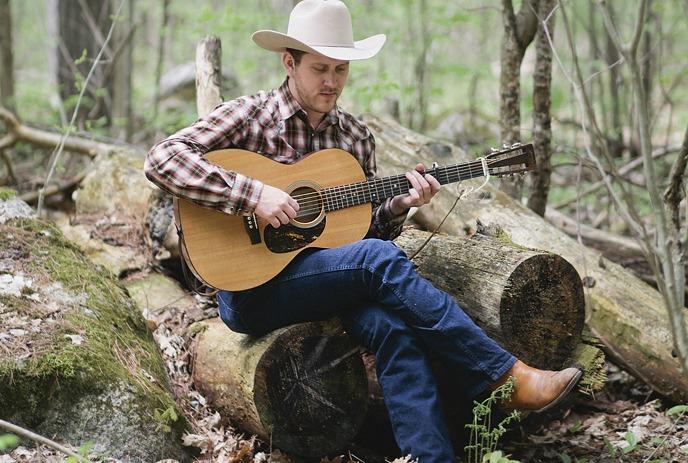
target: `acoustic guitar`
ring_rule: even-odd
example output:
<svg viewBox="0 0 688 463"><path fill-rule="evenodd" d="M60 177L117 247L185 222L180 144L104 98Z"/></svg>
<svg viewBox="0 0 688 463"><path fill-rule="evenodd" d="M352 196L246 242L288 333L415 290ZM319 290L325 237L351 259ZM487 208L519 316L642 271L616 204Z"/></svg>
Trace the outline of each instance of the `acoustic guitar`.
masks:
<svg viewBox="0 0 688 463"><path fill-rule="evenodd" d="M177 208L183 253L189 266L199 279L211 287L232 291L249 289L266 282L279 273L299 252L311 247L324 248L336 247L362 239L369 229L373 203L408 192L411 186L404 174L367 180L361 166L351 154L339 149L328 149L316 152L291 165L280 164L261 155L242 150L228 149L206 153L205 159L227 170L236 171L283 190L291 195L299 204L298 215L287 224L276 228L256 216L237 216L202 207L183 199L179 200ZM474 161L447 166L434 166L426 171L443 184L486 176L504 176L534 170L535 163L532 144L516 144L493 152Z"/></svg>

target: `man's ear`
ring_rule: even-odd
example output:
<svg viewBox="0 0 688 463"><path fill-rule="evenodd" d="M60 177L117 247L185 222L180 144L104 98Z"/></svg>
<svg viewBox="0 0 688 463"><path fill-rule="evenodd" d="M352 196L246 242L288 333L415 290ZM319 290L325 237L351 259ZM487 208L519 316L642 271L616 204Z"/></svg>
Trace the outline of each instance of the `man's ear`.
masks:
<svg viewBox="0 0 688 463"><path fill-rule="evenodd" d="M282 63L284 68L287 73L287 74L291 76L295 69L295 62L293 57L290 53L286 52L285 51L282 55Z"/></svg>

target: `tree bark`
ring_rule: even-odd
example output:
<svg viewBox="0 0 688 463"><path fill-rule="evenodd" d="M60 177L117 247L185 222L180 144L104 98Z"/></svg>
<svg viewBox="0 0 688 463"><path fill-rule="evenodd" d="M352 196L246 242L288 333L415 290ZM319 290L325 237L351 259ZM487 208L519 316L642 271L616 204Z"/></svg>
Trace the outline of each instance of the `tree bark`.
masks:
<svg viewBox="0 0 688 463"><path fill-rule="evenodd" d="M205 116L218 104L222 101L221 89L222 85L221 81L222 77L221 68L221 43L219 38L214 36L207 36L198 44L196 52L196 77L197 99L197 108L199 117Z"/></svg>
<svg viewBox="0 0 688 463"><path fill-rule="evenodd" d="M561 366L579 342L583 327L585 306L581 279L573 266L557 255L513 245L504 235L493 238L478 234L469 239L450 235L435 235L424 245L431 233L407 228L395 241L409 256L422 247L413 260L419 272L436 286L453 296L459 304L486 333L515 355L530 364L542 368L555 369Z"/></svg>
<svg viewBox="0 0 688 463"><path fill-rule="evenodd" d="M0 105L4 106L14 111L15 106L14 101L14 77L12 32L11 9L10 0L0 0Z"/></svg>
<svg viewBox="0 0 688 463"><path fill-rule="evenodd" d="M99 0L55 0L57 4L57 18L48 17L52 21L57 21L57 29L58 33L56 49L57 59L57 80L60 87L60 96L63 102L69 102L70 98L79 93L77 86L87 74L94 58L102 46L104 33L110 27L111 21L110 3ZM96 119L103 116L111 121L111 108L112 82L107 77L107 69L103 67L96 70L89 84L88 94L92 101L92 105L81 105L78 120L82 127L84 119ZM96 93L96 89L106 89L105 93ZM111 59L113 54L108 51L106 56ZM85 59L80 59L85 49Z"/></svg>
<svg viewBox="0 0 688 463"><path fill-rule="evenodd" d="M133 128L132 117L132 88L131 84L133 40L132 41L134 0L124 0L125 2L120 14L119 23L114 32L114 41L117 52L114 57L114 61L112 65L112 132L114 137L123 141L130 142ZM113 4L112 10L116 11L119 2L112 0Z"/></svg>
<svg viewBox="0 0 688 463"><path fill-rule="evenodd" d="M365 371L358 348L344 333L339 322L307 323L285 327L257 339L230 331L219 318L201 323L205 329L198 335L194 350L193 373L194 383L214 407L242 428L283 450L307 456L322 456L340 451L355 436L363 421L366 412L368 388Z"/></svg>
<svg viewBox="0 0 688 463"><path fill-rule="evenodd" d="M538 9L537 16L542 19L538 22L536 42L536 60L533 80L534 84L533 94L534 116L533 140L536 163L536 168L531 177L531 191L528 201L528 207L540 216L544 216L549 192L552 169L551 162L551 115L550 111L551 99L552 51L548 37L552 37L554 26L554 0L540 0L537 5Z"/></svg>
<svg viewBox="0 0 688 463"><path fill-rule="evenodd" d="M607 354L658 392L677 401L688 401L688 376L681 374L679 361L673 356L670 327L660 294L619 266L602 257L599 253L582 246L529 210L488 184L481 192L461 201L445 222L442 232L460 235L476 228L476 219L501 227L515 243L552 252L562 256L575 267L586 283L586 319L592 333L603 342ZM390 120L367 116L363 118L377 138L377 162L380 175L398 174L418 162L453 163L468 160L468 156L456 147L438 142L407 130ZM454 203L456 196L465 185L444 186L430 204L420 208L413 218L430 229L436 227Z"/></svg>
<svg viewBox="0 0 688 463"><path fill-rule="evenodd" d="M504 31L501 48L500 101L500 122L502 143L510 144L521 141L520 136L520 68L526 49L533 39L537 29L537 18L534 12L539 0L524 0L518 14L515 14L511 0L502 0L502 12ZM502 179L499 187L513 197L521 197L522 180L518 177L514 179Z"/></svg>
<svg viewBox="0 0 688 463"><path fill-rule="evenodd" d="M167 30L169 18L169 8L170 0L162 0L162 15L157 51L155 74L155 83L153 117L153 122L157 124L157 117L159 109L161 90L161 83L162 73L165 51L165 43L167 35Z"/></svg>

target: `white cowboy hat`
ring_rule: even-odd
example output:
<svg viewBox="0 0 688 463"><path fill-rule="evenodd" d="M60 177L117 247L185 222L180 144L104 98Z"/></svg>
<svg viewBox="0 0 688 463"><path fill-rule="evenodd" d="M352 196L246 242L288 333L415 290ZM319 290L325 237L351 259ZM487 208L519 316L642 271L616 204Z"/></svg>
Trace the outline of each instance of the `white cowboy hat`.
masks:
<svg viewBox="0 0 688 463"><path fill-rule="evenodd" d="M252 36L252 40L261 47L270 51L283 52L290 48L310 53L320 54L333 59L349 61L367 59L372 57L380 51L386 39L385 34L378 34L362 40L354 42L351 17L345 4L339 0L302 0L293 9L290 16L287 34L269 30L256 31Z"/></svg>

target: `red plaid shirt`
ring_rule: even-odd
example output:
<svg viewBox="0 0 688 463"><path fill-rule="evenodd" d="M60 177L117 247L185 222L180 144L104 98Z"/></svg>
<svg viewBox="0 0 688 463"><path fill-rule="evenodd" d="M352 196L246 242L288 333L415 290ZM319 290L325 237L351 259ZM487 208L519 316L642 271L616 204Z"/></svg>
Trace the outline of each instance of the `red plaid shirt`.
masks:
<svg viewBox="0 0 688 463"><path fill-rule="evenodd" d="M239 148L255 152L281 163L293 164L312 152L328 148L340 148L350 153L358 160L368 179L375 178L376 172L374 137L364 124L336 106L325 115L315 131L310 126L306 113L292 95L286 80L279 88L223 103L216 107L210 114L155 145L145 159L145 173L149 180L167 192L205 207L213 208L231 214L247 215L253 213L263 187L262 182L236 172L228 171L205 160L202 156L209 151L227 148ZM393 240L400 232L407 213L396 216L391 213L389 198L381 204L374 204L371 227L367 236Z"/></svg>

